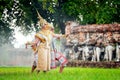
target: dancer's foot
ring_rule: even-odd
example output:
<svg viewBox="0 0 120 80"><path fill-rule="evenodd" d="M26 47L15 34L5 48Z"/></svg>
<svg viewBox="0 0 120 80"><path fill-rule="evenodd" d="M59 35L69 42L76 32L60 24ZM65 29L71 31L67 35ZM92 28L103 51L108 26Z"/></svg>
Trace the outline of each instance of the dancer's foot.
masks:
<svg viewBox="0 0 120 80"><path fill-rule="evenodd" d="M31 73L33 73L36 68L37 67L33 65L32 68Z"/></svg>
<svg viewBox="0 0 120 80"><path fill-rule="evenodd" d="M59 72L59 73L63 73L62 72L64 68L64 66L61 66Z"/></svg>
<svg viewBox="0 0 120 80"><path fill-rule="evenodd" d="M37 70L37 75L40 71L41 70Z"/></svg>
<svg viewBox="0 0 120 80"><path fill-rule="evenodd" d="M45 73L48 71L43 71Z"/></svg>

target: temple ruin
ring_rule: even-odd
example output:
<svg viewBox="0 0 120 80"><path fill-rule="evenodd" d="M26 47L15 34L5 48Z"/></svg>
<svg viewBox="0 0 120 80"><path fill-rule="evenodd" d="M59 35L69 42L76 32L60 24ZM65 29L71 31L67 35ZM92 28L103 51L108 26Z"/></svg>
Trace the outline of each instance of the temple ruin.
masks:
<svg viewBox="0 0 120 80"><path fill-rule="evenodd" d="M66 45L65 43L66 48L65 50L69 48L72 51L68 51L69 53L69 57L72 57L73 59L74 61L74 59L83 60L82 56L83 54L82 52L81 54L81 58L82 59L78 58L80 56L81 48L83 52L83 49L86 45L89 49L88 55L90 56L91 53L91 57L90 61L92 61L92 58L95 53L93 50L91 52L91 48L99 47L101 50L102 51L100 52L105 52L105 51L106 46L110 45L114 47L115 48L112 54L113 56L112 55L112 60L115 60L117 58L118 54L116 54L116 47L117 45L120 49L120 24L116 23L112 24L99 24L83 25L75 24L74 22L70 21L69 20L66 24L65 33L66 34L68 35L66 39ZM103 61L105 56L105 53L103 54L101 53L100 55L100 61ZM120 52L119 55L120 57Z"/></svg>

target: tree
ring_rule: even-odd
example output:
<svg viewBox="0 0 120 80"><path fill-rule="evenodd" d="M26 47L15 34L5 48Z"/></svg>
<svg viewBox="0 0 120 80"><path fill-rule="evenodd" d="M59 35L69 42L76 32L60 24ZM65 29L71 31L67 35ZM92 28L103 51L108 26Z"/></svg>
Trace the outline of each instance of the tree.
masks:
<svg viewBox="0 0 120 80"><path fill-rule="evenodd" d="M12 32L13 34L13 29L10 29L10 28L6 22L7 22L7 20L3 21L4 20L0 19L0 43L6 43L6 42L9 43L12 39L13 41ZM13 4L13 1L5 0L0 0L0 18L1 18L4 16L3 12L5 8L6 10L6 7L9 11L10 10ZM0 45L1 45L2 44L0 44Z"/></svg>
<svg viewBox="0 0 120 80"><path fill-rule="evenodd" d="M81 23L79 24L100 24L107 23L120 22L120 1L118 0L43 0L45 1L39 0L10 0L12 1L6 0L0 0L0 3L2 3L0 6L0 18L1 16L0 23L0 30L1 30L0 34L3 35L5 34L8 39L11 39L11 37L13 34L14 29L15 28L18 27L20 28L22 32L27 33L28 33L34 30L37 32L39 29L37 22L38 20L36 10L37 9L43 18L44 18L49 22L53 22L57 33L58 31L59 33L59 28L63 34L65 26L64 23L69 20L78 21ZM6 8L8 10L7 13L10 16L6 18L8 19L3 18L5 13L4 14ZM15 25L13 29L10 26L11 20L14 20L15 24Z"/></svg>
<svg viewBox="0 0 120 80"><path fill-rule="evenodd" d="M67 2L63 4L63 9L66 13L67 14L71 16L73 16L80 21L81 24L94 24L92 23L96 24L94 23L100 24L107 23L120 22L120 14L119 16L120 10L120 1L112 0L68 0ZM83 19L81 19L77 16L80 16L81 14Z"/></svg>

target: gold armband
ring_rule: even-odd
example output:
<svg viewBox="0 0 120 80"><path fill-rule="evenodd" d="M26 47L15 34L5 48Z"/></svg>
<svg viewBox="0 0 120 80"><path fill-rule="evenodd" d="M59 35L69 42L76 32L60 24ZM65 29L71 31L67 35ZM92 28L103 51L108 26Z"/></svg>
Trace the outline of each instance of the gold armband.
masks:
<svg viewBox="0 0 120 80"><path fill-rule="evenodd" d="M66 34L63 35L61 36L65 38L69 35L64 35Z"/></svg>

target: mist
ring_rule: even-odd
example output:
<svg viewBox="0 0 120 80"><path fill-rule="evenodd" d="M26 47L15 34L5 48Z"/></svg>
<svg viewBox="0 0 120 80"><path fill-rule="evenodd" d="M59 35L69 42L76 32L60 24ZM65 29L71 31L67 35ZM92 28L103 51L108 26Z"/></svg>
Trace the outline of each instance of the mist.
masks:
<svg viewBox="0 0 120 80"><path fill-rule="evenodd" d="M15 48L8 44L7 44L0 46L0 66L31 66L33 62L33 53L31 49L31 48L26 49L24 48Z"/></svg>

